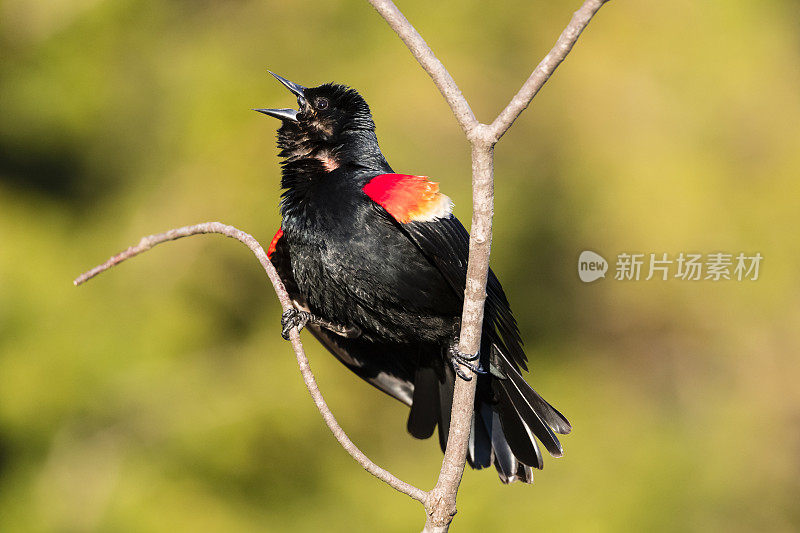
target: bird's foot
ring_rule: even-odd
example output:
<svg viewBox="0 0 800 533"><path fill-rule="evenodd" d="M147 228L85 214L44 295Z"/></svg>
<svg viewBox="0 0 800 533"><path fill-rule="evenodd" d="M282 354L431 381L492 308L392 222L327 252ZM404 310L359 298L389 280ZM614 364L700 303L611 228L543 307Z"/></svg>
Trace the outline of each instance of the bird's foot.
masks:
<svg viewBox="0 0 800 533"><path fill-rule="evenodd" d="M450 363L458 376L466 381L470 381L473 377L466 373L462 367L466 367L476 374L485 374L489 373L482 367L479 360L480 356L480 351L474 354L469 354L459 351L457 344L454 344L447 349L450 357Z"/></svg>
<svg viewBox="0 0 800 533"><path fill-rule="evenodd" d="M284 340L289 340L289 334L290 330L296 327L298 332L299 333L312 319L313 315L307 312L298 310L294 308L287 309L289 310L284 311L281 317L281 335Z"/></svg>
<svg viewBox="0 0 800 533"><path fill-rule="evenodd" d="M289 333L292 328L297 327L298 333L308 324L312 324L317 325L345 338L355 338L361 335L361 330L356 326L345 326L331 322L306 311L299 310L295 308L290 308L283 313L281 319L281 324L282 328L281 335L285 340L289 340Z"/></svg>

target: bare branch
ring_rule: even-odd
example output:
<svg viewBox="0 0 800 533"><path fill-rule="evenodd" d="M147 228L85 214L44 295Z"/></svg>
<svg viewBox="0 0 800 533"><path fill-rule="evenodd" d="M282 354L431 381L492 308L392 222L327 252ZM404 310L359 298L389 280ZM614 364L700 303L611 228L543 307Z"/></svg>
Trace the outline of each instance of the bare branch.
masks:
<svg viewBox="0 0 800 533"><path fill-rule="evenodd" d="M474 142L472 149L473 195L473 208L466 284L459 349L465 353L477 353L480 348L491 244L494 190L493 185L493 149L491 144L480 145ZM430 491L426 510L428 514L424 532L447 531L450 523L456 512L456 497L465 466L474 407L477 379L467 381L456 379L448 439L440 474L435 487Z"/></svg>
<svg viewBox="0 0 800 533"><path fill-rule="evenodd" d="M595 14L608 0L586 0L582 6L574 13L570 22L560 35L557 41L551 50L537 66L518 92L489 127L495 143L503 136L517 118L528 106L532 100L556 69L569 53L580 35Z"/></svg>
<svg viewBox="0 0 800 533"><path fill-rule="evenodd" d="M574 15L552 49L536 68L520 90L490 126L478 122L454 80L420 35L391 0L369 0L370 4L377 10L403 41L425 71L429 74L449 105L472 147L472 165L473 211L466 284L459 349L466 353L476 353L480 346L492 234L493 198L493 147L527 106L571 50L580 34L594 15L607 0L587 0ZM468 442L474 408L476 380L467 381L456 379L447 446L437 483L429 493L426 503L427 518L424 532L446 532L456 512L456 497L465 466Z"/></svg>
<svg viewBox="0 0 800 533"><path fill-rule="evenodd" d="M79 285L92 278L100 273L161 243L199 234L218 233L238 240L248 246L260 262L271 282L284 311L292 307L292 302L274 267L262 247L254 237L234 227L218 222L207 222L200 224L173 229L163 233L143 237L138 244L112 257L104 263L79 276L73 283ZM338 423L325 401L313 375L296 328L290 331L290 338L304 382L314 402L328 427L342 447L367 471L397 490L424 504L427 498L426 492L403 481L373 462L352 442Z"/></svg>
<svg viewBox="0 0 800 533"><path fill-rule="evenodd" d="M450 74L439 59L435 55L422 37L391 0L369 0L370 3L386 21L406 45L421 66L430 76L450 107L462 129L469 138L473 129L477 126L478 122L468 103Z"/></svg>

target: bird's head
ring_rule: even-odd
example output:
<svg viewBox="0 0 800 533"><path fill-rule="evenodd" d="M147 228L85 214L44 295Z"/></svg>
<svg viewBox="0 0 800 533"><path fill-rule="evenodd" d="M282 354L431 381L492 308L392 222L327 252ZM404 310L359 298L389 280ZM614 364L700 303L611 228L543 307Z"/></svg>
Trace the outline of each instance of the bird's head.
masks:
<svg viewBox="0 0 800 533"><path fill-rule="evenodd" d="M254 110L281 120L282 124L278 131L279 146L282 150L281 155L289 162L305 159L320 159L327 168L336 164L335 157L348 151L350 145L359 144L358 139L366 136L374 138L374 124L368 105L357 91L344 85L329 83L311 88L304 87L275 74L270 73L297 98L298 109L284 108Z"/></svg>

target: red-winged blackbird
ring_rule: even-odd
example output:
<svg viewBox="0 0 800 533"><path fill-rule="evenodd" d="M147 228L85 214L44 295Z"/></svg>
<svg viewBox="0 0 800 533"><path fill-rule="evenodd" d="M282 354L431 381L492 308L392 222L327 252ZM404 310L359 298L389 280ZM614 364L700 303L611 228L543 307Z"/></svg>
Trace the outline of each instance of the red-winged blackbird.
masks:
<svg viewBox="0 0 800 533"><path fill-rule="evenodd" d="M277 140L282 160L282 224L267 251L297 308L282 315L283 336L293 327L305 327L340 361L365 381L411 407L406 428L416 438L429 438L438 424L440 446L446 448L455 377L468 378L462 365L477 371L477 389L467 462L477 469L494 464L503 482L533 482L532 467L542 469L542 456L534 435L554 457L564 453L555 433L566 434L572 429L568 421L525 382L519 371L527 368L520 335L505 294L493 272L489 270L481 350L473 356L458 352L457 345L465 284L469 235L452 211L452 202L426 177L394 173L380 150L370 109L354 89L331 83L308 89L275 75L297 98L299 109L256 109L282 121Z"/></svg>

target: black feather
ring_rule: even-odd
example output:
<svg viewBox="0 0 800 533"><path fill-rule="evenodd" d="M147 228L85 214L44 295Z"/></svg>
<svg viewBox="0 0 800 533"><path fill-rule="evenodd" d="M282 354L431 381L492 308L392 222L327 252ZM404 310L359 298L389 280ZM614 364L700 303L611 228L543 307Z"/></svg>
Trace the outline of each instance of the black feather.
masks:
<svg viewBox="0 0 800 533"><path fill-rule="evenodd" d="M542 457L533 435L515 406L506 395L501 397L496 406L496 410L503 428L503 432L512 451L519 461L536 468L541 469L543 465Z"/></svg>
<svg viewBox="0 0 800 533"><path fill-rule="evenodd" d="M473 412L469 442L468 455L469 464L474 468L479 469L491 466L492 462L492 448L490 432L479 413L479 409Z"/></svg>
<svg viewBox="0 0 800 533"><path fill-rule="evenodd" d="M407 424L407 428L410 434L419 439L427 439L433 434L438 420L439 404L439 381L435 370L429 366L422 366L417 371L414 386L413 404L412 404Z"/></svg>
<svg viewBox="0 0 800 533"><path fill-rule="evenodd" d="M442 379L438 388L439 412L439 429L438 434L441 451L445 452L448 437L453 398L454 382L454 373L451 368L445 367L443 374Z"/></svg>
<svg viewBox="0 0 800 533"><path fill-rule="evenodd" d="M507 442L504 436L498 414L492 411L487 417L491 417L491 436L494 455L494 463L502 482L509 483L515 480L519 464Z"/></svg>
<svg viewBox="0 0 800 533"><path fill-rule="evenodd" d="M520 390L520 384L516 382L513 375L510 379L500 380L495 380L493 386L501 404L505 403L512 404L519 412L522 418L545 447L552 456L559 457L564 454L560 443L552 430L541 418L529 403Z"/></svg>

